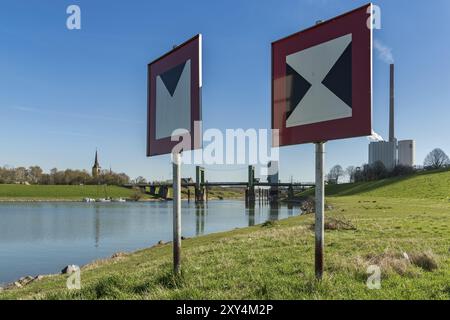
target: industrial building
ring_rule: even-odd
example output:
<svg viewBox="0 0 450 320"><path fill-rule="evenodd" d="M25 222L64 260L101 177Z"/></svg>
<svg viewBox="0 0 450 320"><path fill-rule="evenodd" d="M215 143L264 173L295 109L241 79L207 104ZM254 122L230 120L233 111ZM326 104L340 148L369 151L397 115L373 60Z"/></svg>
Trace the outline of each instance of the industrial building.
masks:
<svg viewBox="0 0 450 320"><path fill-rule="evenodd" d="M408 166L414 166L415 162L415 141L413 140L403 140L398 142L398 164Z"/></svg>
<svg viewBox="0 0 450 320"><path fill-rule="evenodd" d="M397 162L397 149L396 142L384 141L377 142L371 142L369 145L369 164L373 164L378 161L381 161L387 169L392 169L396 166Z"/></svg>
<svg viewBox="0 0 450 320"><path fill-rule="evenodd" d="M268 171L267 182L272 183L278 183L279 181L279 165L278 161L270 161L268 164Z"/></svg>
<svg viewBox="0 0 450 320"><path fill-rule="evenodd" d="M395 137L395 104L394 77L394 65L390 64L390 91L389 114L389 141L383 141L371 142L369 145L369 164L371 165L378 161L381 161L387 169L391 170L398 164L411 167L415 165L415 140L404 140L398 141Z"/></svg>

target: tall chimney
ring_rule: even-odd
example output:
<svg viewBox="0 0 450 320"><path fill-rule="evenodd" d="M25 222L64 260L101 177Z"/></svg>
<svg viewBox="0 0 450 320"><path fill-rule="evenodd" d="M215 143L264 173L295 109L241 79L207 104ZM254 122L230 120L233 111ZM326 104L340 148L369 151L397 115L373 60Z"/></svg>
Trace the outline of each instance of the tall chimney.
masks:
<svg viewBox="0 0 450 320"><path fill-rule="evenodd" d="M394 64L390 64L390 103L389 124L389 142L393 142L395 141L394 122L394 96L395 98L394 89Z"/></svg>

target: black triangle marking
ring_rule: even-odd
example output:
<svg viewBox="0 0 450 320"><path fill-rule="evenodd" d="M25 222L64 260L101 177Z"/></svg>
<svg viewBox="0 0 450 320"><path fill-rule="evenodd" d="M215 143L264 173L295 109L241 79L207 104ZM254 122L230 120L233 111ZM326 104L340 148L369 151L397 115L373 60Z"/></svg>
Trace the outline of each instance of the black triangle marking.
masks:
<svg viewBox="0 0 450 320"><path fill-rule="evenodd" d="M287 114L286 118L288 118L298 104L304 97L308 91L311 87L311 84L289 65L286 62L286 90L287 110Z"/></svg>
<svg viewBox="0 0 450 320"><path fill-rule="evenodd" d="M173 96L184 68L186 62L184 62L163 73L160 76L164 84L169 92L171 96Z"/></svg>
<svg viewBox="0 0 450 320"><path fill-rule="evenodd" d="M352 43L350 43L336 62L322 82L323 85L325 86L345 103L352 109Z"/></svg>

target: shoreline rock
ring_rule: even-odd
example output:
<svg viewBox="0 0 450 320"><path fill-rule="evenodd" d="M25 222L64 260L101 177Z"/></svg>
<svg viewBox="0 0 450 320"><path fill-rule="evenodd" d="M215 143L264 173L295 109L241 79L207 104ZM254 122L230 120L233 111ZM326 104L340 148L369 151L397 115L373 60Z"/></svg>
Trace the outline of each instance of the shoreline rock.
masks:
<svg viewBox="0 0 450 320"><path fill-rule="evenodd" d="M76 265L69 265L67 266L61 270L61 274L71 274L75 272L80 271L80 267Z"/></svg>
<svg viewBox="0 0 450 320"><path fill-rule="evenodd" d="M0 287L0 291L13 289L18 288L22 288L36 281L39 281L45 278L47 276L42 275L38 275L34 277L32 276L27 276L19 278L18 280L10 283L8 283L2 287Z"/></svg>
<svg viewBox="0 0 450 320"><path fill-rule="evenodd" d="M124 252L117 252L113 254L113 256L112 254L110 258L113 259L118 259L128 256L128 253Z"/></svg>

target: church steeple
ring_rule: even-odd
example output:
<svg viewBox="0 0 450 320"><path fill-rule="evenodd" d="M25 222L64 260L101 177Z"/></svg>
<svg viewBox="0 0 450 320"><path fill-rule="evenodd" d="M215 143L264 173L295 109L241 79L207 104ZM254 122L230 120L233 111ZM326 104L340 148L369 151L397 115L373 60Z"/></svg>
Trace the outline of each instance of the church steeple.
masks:
<svg viewBox="0 0 450 320"><path fill-rule="evenodd" d="M95 161L94 166L95 166L99 167L98 156L98 152L96 149L95 157Z"/></svg>
<svg viewBox="0 0 450 320"><path fill-rule="evenodd" d="M92 176L95 178L99 176L101 168L98 161L98 152L96 149L95 158L94 166L92 168Z"/></svg>

